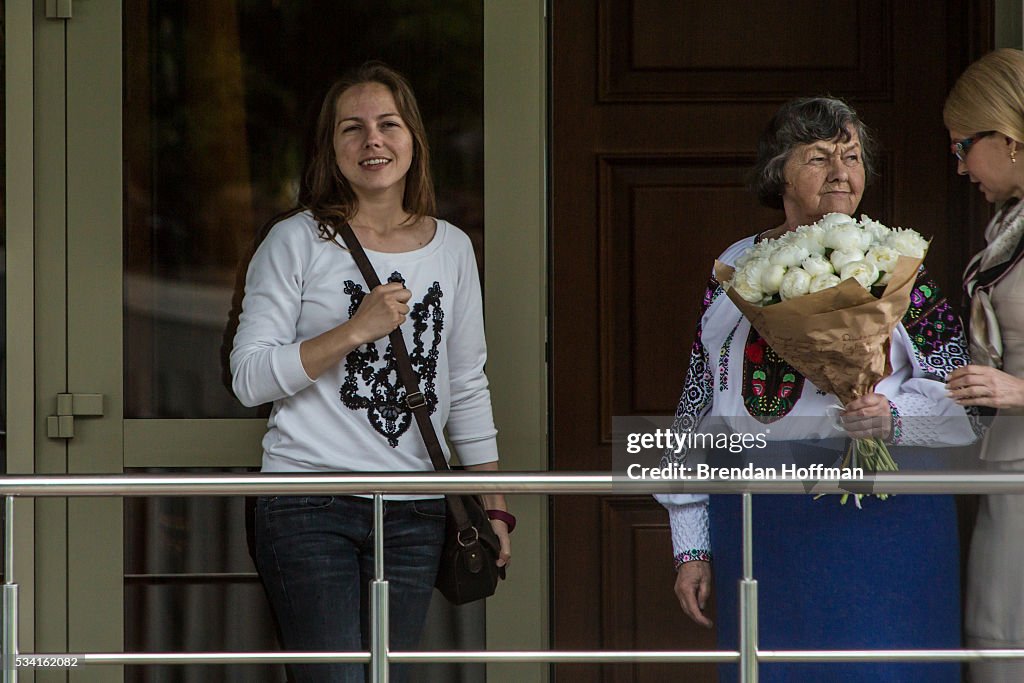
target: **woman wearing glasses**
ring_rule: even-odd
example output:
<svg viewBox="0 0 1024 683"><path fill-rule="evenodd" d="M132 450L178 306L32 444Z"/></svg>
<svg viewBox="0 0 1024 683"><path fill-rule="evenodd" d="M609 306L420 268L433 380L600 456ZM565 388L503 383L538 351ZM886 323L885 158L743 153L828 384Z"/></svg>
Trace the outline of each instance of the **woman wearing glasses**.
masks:
<svg viewBox="0 0 1024 683"><path fill-rule="evenodd" d="M1024 137L1024 52L1002 48L973 63L956 82L944 106L944 121L950 136L959 174L976 183L987 201L1000 207L985 231L986 247L972 259L965 272L965 288L971 299L971 364L952 372L946 382L951 396L962 405L995 408L998 416L985 436L980 456L989 471L1024 472L1024 429L1020 425L1024 411L1024 267L1019 266L1024 256ZM1024 584L1020 571L1024 558L1020 540L1024 535L1024 494L983 495L970 549L965 627L969 648L1024 648ZM1024 660L970 664L973 683L1024 681Z"/></svg>

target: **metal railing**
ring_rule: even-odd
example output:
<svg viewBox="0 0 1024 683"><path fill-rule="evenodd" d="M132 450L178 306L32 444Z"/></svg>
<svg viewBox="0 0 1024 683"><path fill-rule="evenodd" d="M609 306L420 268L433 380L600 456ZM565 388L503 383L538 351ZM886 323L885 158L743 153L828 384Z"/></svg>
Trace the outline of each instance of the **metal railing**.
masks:
<svg viewBox="0 0 1024 683"><path fill-rule="evenodd" d="M554 473L430 473L417 474L295 475L264 474L168 475L41 475L0 477L0 491L5 511L2 655L3 683L17 683L19 662L43 659L87 665L117 665L336 662L369 663L373 682L388 682L388 663L499 663L739 663L741 683L756 683L760 662L857 662L861 661L944 662L1024 658L1024 649L816 650L762 650L758 648L757 583L753 575L752 494L865 493L921 494L934 493L1024 493L1024 473L978 473L878 474L869 481L731 480L678 481L632 480L622 475ZM692 651L468 651L392 652L388 643L388 589L383 567L383 494L432 494L441 493L473 493L632 495L670 492L743 494L743 577L740 582L740 650ZM18 589L14 574L14 497L97 497L278 495L282 494L330 495L345 494L373 494L375 505L375 577L371 587L371 644L369 652L320 652L20 653L18 639Z"/></svg>

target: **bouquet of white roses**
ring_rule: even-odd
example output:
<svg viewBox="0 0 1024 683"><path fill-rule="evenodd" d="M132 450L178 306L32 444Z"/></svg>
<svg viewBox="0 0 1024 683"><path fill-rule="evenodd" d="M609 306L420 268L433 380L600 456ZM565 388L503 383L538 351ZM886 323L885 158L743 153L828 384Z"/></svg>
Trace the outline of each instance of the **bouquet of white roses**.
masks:
<svg viewBox="0 0 1024 683"><path fill-rule="evenodd" d="M845 214L831 213L812 225L802 226L776 239L759 242L741 256L731 281L725 284L726 288L732 288L746 301L763 306L830 288L851 277L868 290L887 285L901 255L920 260L924 258L929 243L918 233L909 229L891 229L862 214L860 223Z"/></svg>
<svg viewBox="0 0 1024 683"><path fill-rule="evenodd" d="M860 222L844 214L832 213L812 225L799 227L776 239L758 242L738 259L735 270L716 262L716 274L729 296L773 349L821 390L836 394L844 404L873 390L876 383L890 373L889 350L892 332L909 306L910 293L929 244L917 231L899 228L891 229L862 214ZM842 466L863 468L868 471L895 471L897 467L882 439L874 438L853 440Z"/></svg>

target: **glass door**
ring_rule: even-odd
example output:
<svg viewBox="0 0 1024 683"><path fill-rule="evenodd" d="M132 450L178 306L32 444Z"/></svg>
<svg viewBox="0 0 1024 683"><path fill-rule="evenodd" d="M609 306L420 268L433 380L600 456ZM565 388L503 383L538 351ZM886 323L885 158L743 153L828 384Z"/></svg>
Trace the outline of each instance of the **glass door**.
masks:
<svg viewBox="0 0 1024 683"><path fill-rule="evenodd" d="M242 408L230 393L223 364L240 298L241 275L263 224L295 203L310 130L325 89L346 69L370 58L383 59L407 74L419 96L432 144L442 214L468 232L483 253L483 3L479 0L445 2L279 2L275 0L169 3L152 0L74 3L72 17L37 22L40 152L37 233L48 248L37 266L41 299L39 354L47 363L39 379L39 410L52 412L39 449L40 471L83 473L134 471L235 471L258 468L266 410ZM67 586L37 598L37 651L258 650L276 648L271 618L247 551L246 501L222 497L40 500L37 521L41 585ZM89 667L37 674L37 681L276 681L284 679L278 667L173 667L158 668Z"/></svg>

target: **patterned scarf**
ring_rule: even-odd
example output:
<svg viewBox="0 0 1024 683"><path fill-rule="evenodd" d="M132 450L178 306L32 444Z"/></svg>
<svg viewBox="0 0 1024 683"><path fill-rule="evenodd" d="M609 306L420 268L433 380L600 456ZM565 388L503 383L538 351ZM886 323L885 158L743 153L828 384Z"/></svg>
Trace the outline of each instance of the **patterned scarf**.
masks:
<svg viewBox="0 0 1024 683"><path fill-rule="evenodd" d="M1024 256L1024 201L1014 201L1005 206L992 220L985 231L986 247L971 260L964 273L964 288L971 301L970 339L972 362L1001 369L1003 361L1003 347L1000 329L990 297L992 288L1002 280Z"/></svg>

